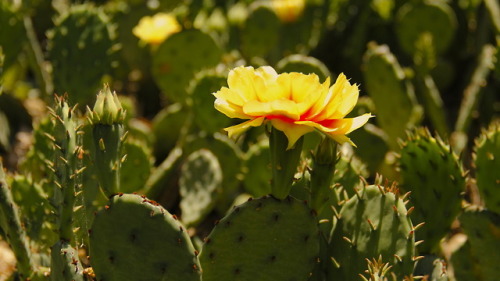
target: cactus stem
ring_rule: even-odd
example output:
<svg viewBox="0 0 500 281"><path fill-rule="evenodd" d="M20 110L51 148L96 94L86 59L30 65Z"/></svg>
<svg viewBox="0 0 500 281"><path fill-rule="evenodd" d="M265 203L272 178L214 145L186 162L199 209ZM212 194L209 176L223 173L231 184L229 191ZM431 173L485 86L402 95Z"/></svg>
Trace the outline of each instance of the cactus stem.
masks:
<svg viewBox="0 0 500 281"><path fill-rule="evenodd" d="M413 238L414 234L414 230L411 230L409 233L408 238L406 239L411 240Z"/></svg>
<svg viewBox="0 0 500 281"><path fill-rule="evenodd" d="M359 200L362 201L363 200L361 195L359 193L357 189L358 188L354 188L354 191Z"/></svg>
<svg viewBox="0 0 500 281"><path fill-rule="evenodd" d="M399 215L399 213L397 207L398 206L392 205L392 208L395 213L395 215Z"/></svg>

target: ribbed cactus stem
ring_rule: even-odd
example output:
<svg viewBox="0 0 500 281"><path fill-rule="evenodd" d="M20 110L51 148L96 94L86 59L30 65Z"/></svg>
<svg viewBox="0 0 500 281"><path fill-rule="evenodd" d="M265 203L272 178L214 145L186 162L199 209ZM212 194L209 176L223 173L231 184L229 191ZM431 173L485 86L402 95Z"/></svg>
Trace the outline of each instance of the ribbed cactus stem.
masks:
<svg viewBox="0 0 500 281"><path fill-rule="evenodd" d="M117 193L119 189L120 175L120 169L122 160L121 153L121 144L125 136L123 124L125 113L116 94L111 92L108 85L104 85L103 89L99 93L93 110L88 109L88 118L92 126L94 148L92 154L98 177L100 187L104 194L108 197Z"/></svg>
<svg viewBox="0 0 500 281"><path fill-rule="evenodd" d="M30 252L25 231L22 226L17 208L13 200L11 192L6 182L2 164L0 160L0 228L5 236L5 238L10 245L15 254L17 261L17 268L22 280L23 279L27 278L33 273L34 265L33 256Z"/></svg>
<svg viewBox="0 0 500 281"><path fill-rule="evenodd" d="M311 198L310 207L318 213L322 212L321 211L334 193L330 188L333 178L336 161L336 150L337 146L334 140L325 137L318 146L317 150L313 158L313 165L311 173L311 184L310 188L311 192Z"/></svg>
<svg viewBox="0 0 500 281"><path fill-rule="evenodd" d="M271 184L271 193L275 198L282 199L286 198L289 194L300 158L303 142L303 138L301 138L296 142L294 147L290 149L287 149L288 144L288 140L284 133L272 127L269 139L270 144L271 156L272 181Z"/></svg>

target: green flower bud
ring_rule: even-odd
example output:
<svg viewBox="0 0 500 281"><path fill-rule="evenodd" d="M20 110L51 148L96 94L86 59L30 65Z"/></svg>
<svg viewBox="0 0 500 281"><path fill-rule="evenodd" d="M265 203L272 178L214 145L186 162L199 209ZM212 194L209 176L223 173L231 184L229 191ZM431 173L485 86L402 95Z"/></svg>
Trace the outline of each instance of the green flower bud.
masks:
<svg viewBox="0 0 500 281"><path fill-rule="evenodd" d="M109 125L118 123L122 123L126 115L117 96L115 92L112 93L108 85L106 83L103 89L99 92L93 111L89 111L89 117L90 121L94 124L104 124Z"/></svg>

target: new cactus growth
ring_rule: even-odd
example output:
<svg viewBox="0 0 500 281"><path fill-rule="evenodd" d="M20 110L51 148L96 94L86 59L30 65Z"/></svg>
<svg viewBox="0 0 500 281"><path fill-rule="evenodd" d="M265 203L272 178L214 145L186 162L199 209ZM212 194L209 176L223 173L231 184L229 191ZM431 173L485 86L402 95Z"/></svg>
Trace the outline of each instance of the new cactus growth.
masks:
<svg viewBox="0 0 500 281"><path fill-rule="evenodd" d="M404 201L407 195L400 195L397 188L394 184L388 187L373 185L363 187L356 191L356 195L343 203L329 244L331 261L329 267L327 280L354 280L366 268L365 260L381 257L384 262L388 262L392 268L392 272L400 279L412 273L416 258L415 241L415 233L419 226L414 227L409 217L411 210L406 208Z"/></svg>
<svg viewBox="0 0 500 281"><path fill-rule="evenodd" d="M88 118L92 127L93 141L93 154L100 187L104 194L108 197L119 192L120 172L121 163L125 160L121 154L121 149L125 134L123 124L125 114L117 97L116 93L111 93L109 86L105 85L103 89L99 93L95 104L93 110L88 109Z"/></svg>

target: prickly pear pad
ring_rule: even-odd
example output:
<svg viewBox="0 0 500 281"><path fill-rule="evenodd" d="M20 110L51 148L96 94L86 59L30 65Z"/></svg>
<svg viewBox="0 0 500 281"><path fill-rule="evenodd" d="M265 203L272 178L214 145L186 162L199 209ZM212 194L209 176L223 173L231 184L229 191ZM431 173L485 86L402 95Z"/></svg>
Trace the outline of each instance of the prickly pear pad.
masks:
<svg viewBox="0 0 500 281"><path fill-rule="evenodd" d="M236 207L218 223L203 245L200 261L203 267L203 281L246 281L307 280L317 262L319 253L319 237L316 217L306 204L291 197L279 200L269 196L249 201Z"/></svg>
<svg viewBox="0 0 500 281"><path fill-rule="evenodd" d="M465 176L458 158L444 142L437 138L432 137L427 130L419 130L410 136L409 140L405 142L401 150L400 164L401 186L406 192L411 191L410 202L416 207L412 221L416 224L425 222L424 226L417 234L417 240L425 240L419 248L422 254L433 253L439 245L439 241L444 237L450 228L452 222L459 212L461 207L462 193L465 189Z"/></svg>
<svg viewBox="0 0 500 281"><path fill-rule="evenodd" d="M372 259L381 256L384 263L389 262L395 275L401 278L412 273L414 264L413 259L415 252L415 246L414 229L403 200L398 194L394 187L389 189L382 186L365 186L358 191L356 195L344 203L330 243L330 254L334 261L328 274L330 278L326 280L346 281L358 280L359 274L364 272L366 265L366 259Z"/></svg>
<svg viewBox="0 0 500 281"><path fill-rule="evenodd" d="M500 173L498 172L500 165L500 122L492 123L489 129L484 131L480 137L475 142L474 164L476 169L476 177L478 188L485 202L485 207L496 213L500 213Z"/></svg>
<svg viewBox="0 0 500 281"><path fill-rule="evenodd" d="M182 225L170 214L155 202L139 195L124 194L114 196L108 206L98 212L93 224L90 237L91 243L91 263L98 280L113 281L133 280L142 281L160 280L183 281L200 280L200 268L192 242Z"/></svg>

